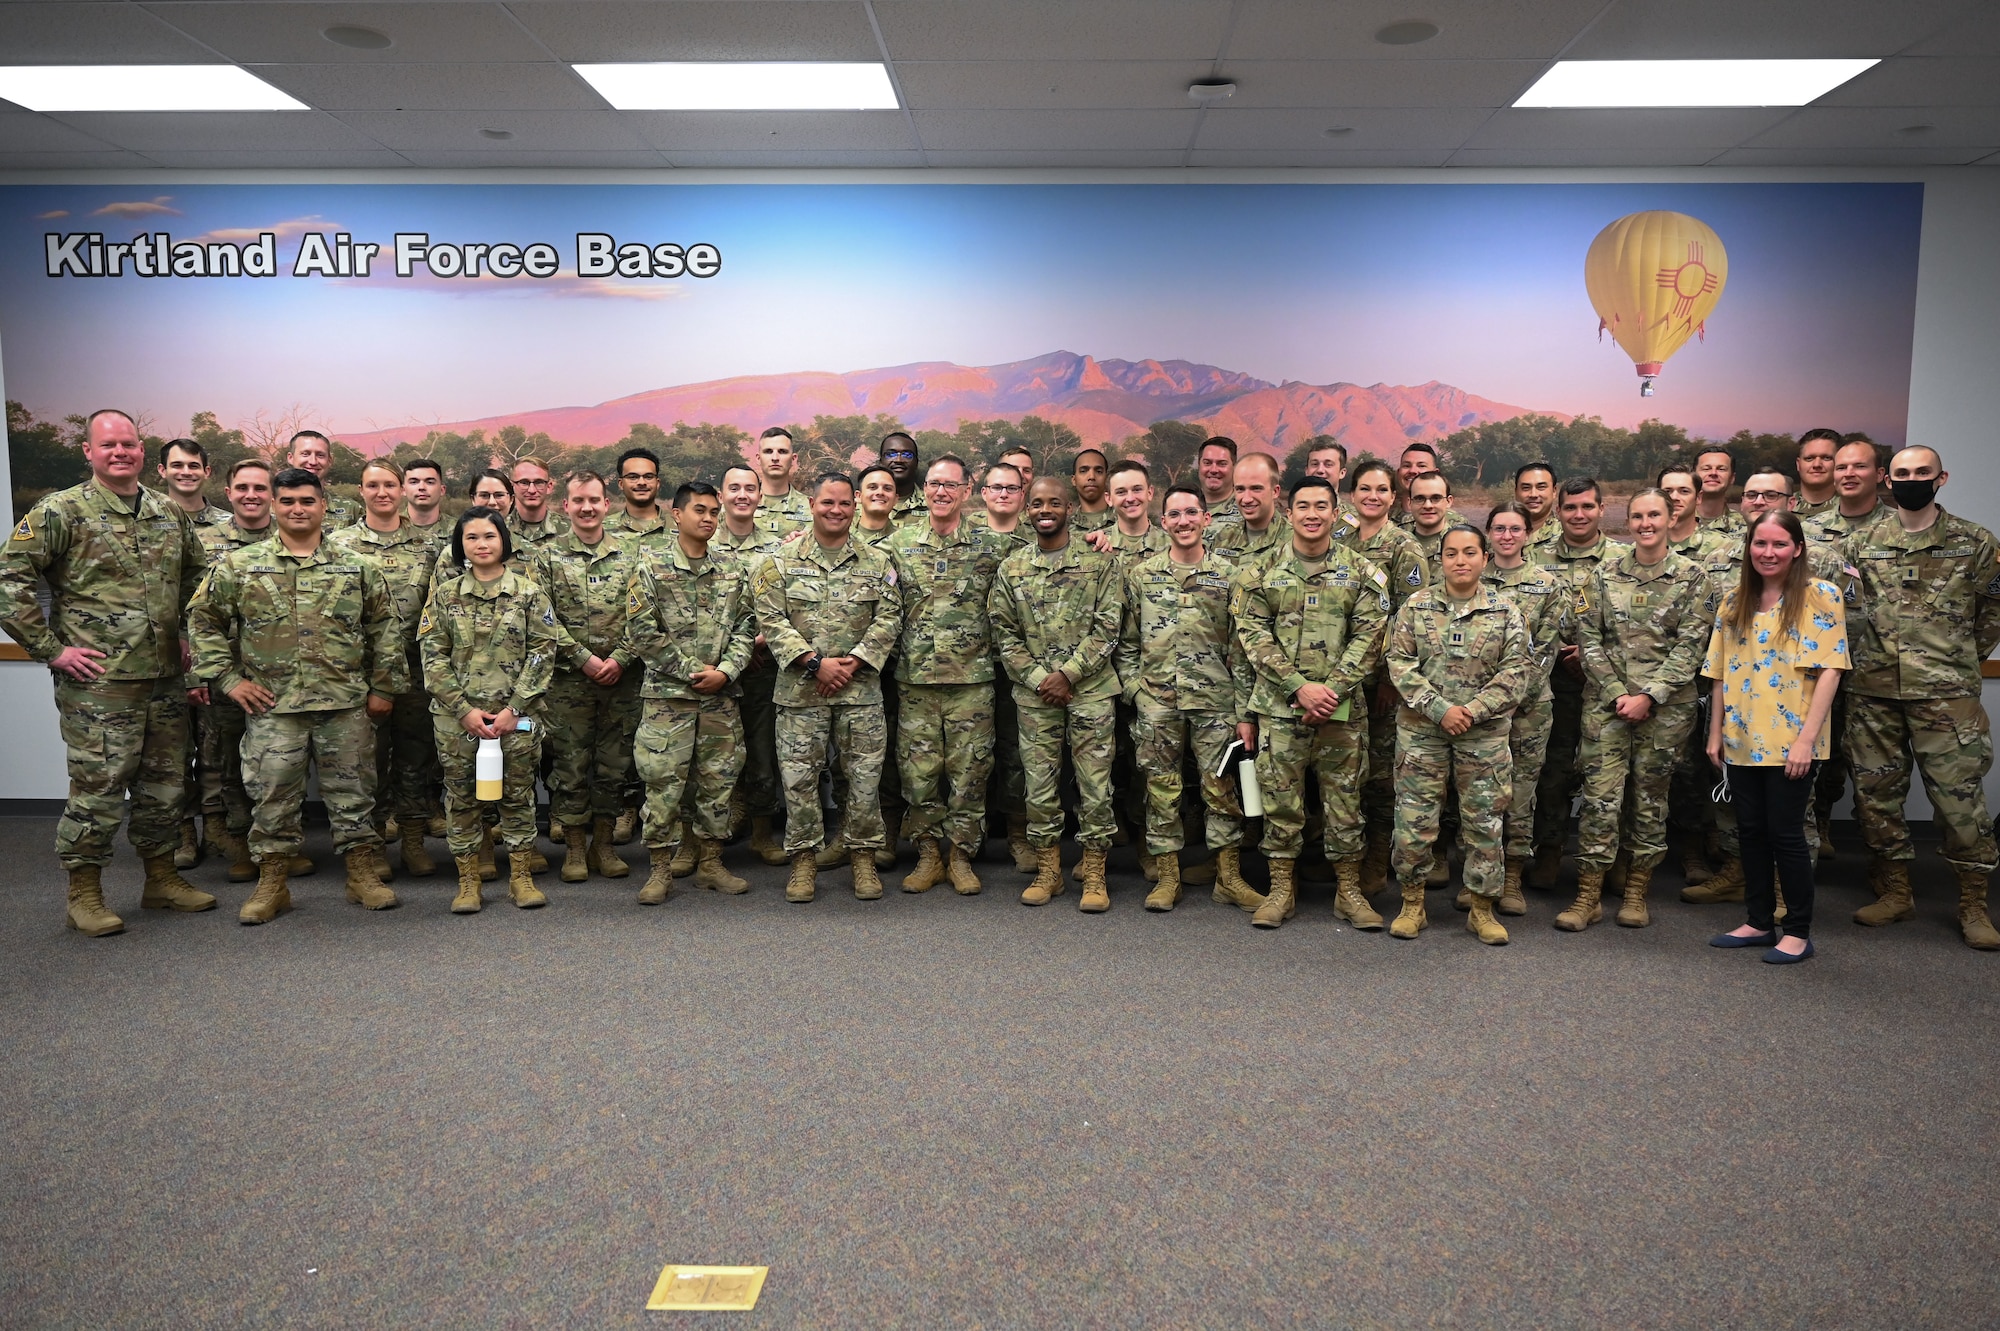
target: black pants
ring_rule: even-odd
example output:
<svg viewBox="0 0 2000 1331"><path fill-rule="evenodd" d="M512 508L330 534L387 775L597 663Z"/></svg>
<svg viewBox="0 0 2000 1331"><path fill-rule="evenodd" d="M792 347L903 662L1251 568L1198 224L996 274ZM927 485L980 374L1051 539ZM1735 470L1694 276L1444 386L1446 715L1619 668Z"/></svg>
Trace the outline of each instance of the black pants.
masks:
<svg viewBox="0 0 2000 1331"><path fill-rule="evenodd" d="M1805 835L1805 820L1809 813L1819 766L1816 762L1803 778L1788 779L1783 766L1727 766L1729 789L1737 819L1748 921L1753 928L1768 931L1775 927L1774 864L1777 882L1783 890L1787 910L1785 933L1802 938L1810 936L1814 899L1813 869Z"/></svg>

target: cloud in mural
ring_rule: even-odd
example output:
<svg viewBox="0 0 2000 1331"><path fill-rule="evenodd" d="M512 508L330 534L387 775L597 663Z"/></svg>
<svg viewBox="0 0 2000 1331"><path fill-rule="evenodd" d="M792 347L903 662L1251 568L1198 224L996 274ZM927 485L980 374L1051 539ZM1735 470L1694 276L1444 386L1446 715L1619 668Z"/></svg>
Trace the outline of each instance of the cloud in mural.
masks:
<svg viewBox="0 0 2000 1331"><path fill-rule="evenodd" d="M321 215L313 214L259 226L218 228L191 238L195 243L222 242L242 243L257 241L266 232L281 240L304 234L309 231L337 231L341 229L338 224L326 222Z"/></svg>
<svg viewBox="0 0 2000 1331"><path fill-rule="evenodd" d="M691 294L685 286L643 285L614 279L578 277L571 268L545 279L502 278L484 272L474 277L439 277L424 270L404 279L395 276L392 269L379 268L366 277L332 278L331 285L463 297L529 297L537 299L593 299L650 302L683 300Z"/></svg>
<svg viewBox="0 0 2000 1331"><path fill-rule="evenodd" d="M150 201L115 201L104 205L93 212L91 216L137 217L160 215L182 216L181 210L168 206L174 196L158 196Z"/></svg>
<svg viewBox="0 0 2000 1331"><path fill-rule="evenodd" d="M64 218L70 216L69 210L58 209L37 214L37 220L50 220Z"/></svg>

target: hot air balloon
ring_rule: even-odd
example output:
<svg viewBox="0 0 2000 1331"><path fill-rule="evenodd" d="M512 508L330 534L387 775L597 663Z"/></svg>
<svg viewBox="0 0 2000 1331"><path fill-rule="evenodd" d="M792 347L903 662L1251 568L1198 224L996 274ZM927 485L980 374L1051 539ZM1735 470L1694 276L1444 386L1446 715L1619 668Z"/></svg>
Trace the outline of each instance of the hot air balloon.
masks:
<svg viewBox="0 0 2000 1331"><path fill-rule="evenodd" d="M1626 215L1606 226L1591 243L1585 260L1585 281L1591 303L1600 317L1600 337L1606 330L1631 358L1641 379L1640 396L1652 397L1654 379L1691 334L1705 336L1705 320L1718 303L1727 279L1727 253L1715 232L1700 220L1675 211L1653 210Z"/></svg>

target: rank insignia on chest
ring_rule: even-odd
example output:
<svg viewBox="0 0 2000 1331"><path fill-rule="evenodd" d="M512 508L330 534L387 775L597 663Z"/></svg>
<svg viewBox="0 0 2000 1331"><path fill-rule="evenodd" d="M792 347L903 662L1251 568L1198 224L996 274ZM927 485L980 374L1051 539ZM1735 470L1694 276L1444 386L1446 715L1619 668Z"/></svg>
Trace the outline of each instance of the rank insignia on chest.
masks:
<svg viewBox="0 0 2000 1331"><path fill-rule="evenodd" d="M1907 586L1918 584L1919 576L1917 567L1913 565L1905 565L1900 568L1899 572L1902 583Z"/></svg>
<svg viewBox="0 0 2000 1331"><path fill-rule="evenodd" d="M1451 633L1449 639L1450 646L1464 646L1465 636L1463 630L1456 630Z"/></svg>
<svg viewBox="0 0 2000 1331"><path fill-rule="evenodd" d="M1307 593L1304 599L1304 605L1306 609L1317 609L1321 598L1317 592L1312 593Z"/></svg>
<svg viewBox="0 0 2000 1331"><path fill-rule="evenodd" d="M948 573L948 560L941 557L935 561L934 570L934 575L938 577L945 577Z"/></svg>
<svg viewBox="0 0 2000 1331"><path fill-rule="evenodd" d="M1638 592L1633 595L1632 604L1635 609L1646 608L1649 603L1649 594L1645 592Z"/></svg>

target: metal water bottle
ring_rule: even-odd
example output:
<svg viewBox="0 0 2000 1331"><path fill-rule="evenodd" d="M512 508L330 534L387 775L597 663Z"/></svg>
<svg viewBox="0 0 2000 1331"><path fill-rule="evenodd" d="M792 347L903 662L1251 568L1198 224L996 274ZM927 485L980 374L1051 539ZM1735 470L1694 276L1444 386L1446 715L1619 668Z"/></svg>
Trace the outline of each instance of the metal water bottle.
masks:
<svg viewBox="0 0 2000 1331"><path fill-rule="evenodd" d="M476 798L481 801L499 801L503 795L504 759L500 742L497 738L481 738L478 744L475 762L476 788Z"/></svg>

